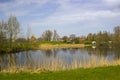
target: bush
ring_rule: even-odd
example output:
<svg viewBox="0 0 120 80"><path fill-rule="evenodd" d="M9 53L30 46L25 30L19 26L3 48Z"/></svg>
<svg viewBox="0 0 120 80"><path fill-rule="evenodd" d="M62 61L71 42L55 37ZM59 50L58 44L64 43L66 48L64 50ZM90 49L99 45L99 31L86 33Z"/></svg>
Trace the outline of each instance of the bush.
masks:
<svg viewBox="0 0 120 80"><path fill-rule="evenodd" d="M84 44L91 44L91 41L85 41Z"/></svg>

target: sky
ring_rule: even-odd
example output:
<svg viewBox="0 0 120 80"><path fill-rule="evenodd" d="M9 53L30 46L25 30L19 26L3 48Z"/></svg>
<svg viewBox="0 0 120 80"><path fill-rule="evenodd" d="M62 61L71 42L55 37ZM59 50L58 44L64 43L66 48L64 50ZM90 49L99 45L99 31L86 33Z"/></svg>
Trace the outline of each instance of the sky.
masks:
<svg viewBox="0 0 120 80"><path fill-rule="evenodd" d="M100 31L105 31L112 32L114 27L120 25L120 0L0 0L0 20L8 21L7 20L10 15L15 15L20 23L21 28L21 32L22 36L25 36L26 34L27 28L30 27L31 29L31 35L35 35L36 37L40 37L42 33L46 30L57 30L58 34L61 36L67 35L68 37L70 34L74 34L77 36L88 35L86 34L92 33L96 33Z"/></svg>

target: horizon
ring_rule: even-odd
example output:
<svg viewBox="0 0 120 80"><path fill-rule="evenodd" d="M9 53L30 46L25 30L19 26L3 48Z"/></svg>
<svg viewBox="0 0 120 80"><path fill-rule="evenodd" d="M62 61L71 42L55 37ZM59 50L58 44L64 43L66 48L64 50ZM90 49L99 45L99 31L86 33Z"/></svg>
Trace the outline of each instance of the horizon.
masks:
<svg viewBox="0 0 120 80"><path fill-rule="evenodd" d="M100 31L104 31L113 32L113 28L120 25L120 1L116 0L75 0L29 0L23 1L25 0L0 0L0 20L4 20L6 21L9 17L11 15L15 15L20 23L21 29L22 30L21 35L22 33L25 37L26 35L26 31L28 26L32 27L31 28L31 35L33 35L37 37L37 38L41 36L42 33L46 30L56 30L60 36L65 36L63 35L69 36L70 34L74 34L77 36L87 35L90 33L96 33Z"/></svg>

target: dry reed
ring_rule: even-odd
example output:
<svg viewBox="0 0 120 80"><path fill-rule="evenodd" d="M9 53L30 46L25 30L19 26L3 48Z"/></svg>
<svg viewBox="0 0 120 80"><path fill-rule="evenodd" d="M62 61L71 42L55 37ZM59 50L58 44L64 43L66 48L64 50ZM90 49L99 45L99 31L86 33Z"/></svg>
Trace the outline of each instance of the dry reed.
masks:
<svg viewBox="0 0 120 80"><path fill-rule="evenodd" d="M9 66L5 68L1 68L1 72L35 72L50 71L54 71L67 70L79 68L91 68L105 66L111 66L120 65L120 59L111 61L109 61L105 58L101 57L98 59L97 57L93 56L92 56L90 60L85 61L84 59L84 61L80 61L76 59L72 59L74 60L70 62L72 63L67 63L67 62L61 59L51 59L53 60L46 59L41 63L35 63L36 65L29 64L25 64L21 66L22 65L16 65L18 64L14 62L16 61L12 61L13 63L9 65L7 65ZM0 65L2 65L1 63Z"/></svg>
<svg viewBox="0 0 120 80"><path fill-rule="evenodd" d="M88 45L80 44L53 44L55 45L51 44L41 44L40 46L39 44L39 49L48 50L48 49L61 48L83 48Z"/></svg>

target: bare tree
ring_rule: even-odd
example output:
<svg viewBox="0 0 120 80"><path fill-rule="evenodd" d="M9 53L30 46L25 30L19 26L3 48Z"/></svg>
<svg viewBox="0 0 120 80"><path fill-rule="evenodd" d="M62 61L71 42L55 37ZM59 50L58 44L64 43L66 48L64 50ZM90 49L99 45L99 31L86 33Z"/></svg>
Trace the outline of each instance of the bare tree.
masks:
<svg viewBox="0 0 120 80"><path fill-rule="evenodd" d="M27 29L27 40L29 43L30 39L31 33L31 28L28 24Z"/></svg>
<svg viewBox="0 0 120 80"><path fill-rule="evenodd" d="M6 42L7 41L6 36L7 31L6 26L7 26L6 22L2 21L0 23L0 44L4 45Z"/></svg>
<svg viewBox="0 0 120 80"><path fill-rule="evenodd" d="M114 41L116 44L120 44L120 26L116 26L114 29Z"/></svg>
<svg viewBox="0 0 120 80"><path fill-rule="evenodd" d="M42 35L42 39L45 41L51 41L52 37L52 33L53 35L52 31L48 30L46 30Z"/></svg>
<svg viewBox="0 0 120 80"><path fill-rule="evenodd" d="M71 42L74 43L75 42L75 38L76 38L75 34L71 34L70 37L69 37Z"/></svg>
<svg viewBox="0 0 120 80"><path fill-rule="evenodd" d="M114 32L116 36L120 36L120 26L116 26L114 29Z"/></svg>
<svg viewBox="0 0 120 80"><path fill-rule="evenodd" d="M56 30L54 30L53 39L53 41L58 41L59 40L59 36Z"/></svg>
<svg viewBox="0 0 120 80"><path fill-rule="evenodd" d="M16 38L20 30L20 26L18 21L16 17L14 16L10 16L7 23L7 35L9 39L10 47L11 49L12 45L12 42L15 41Z"/></svg>

